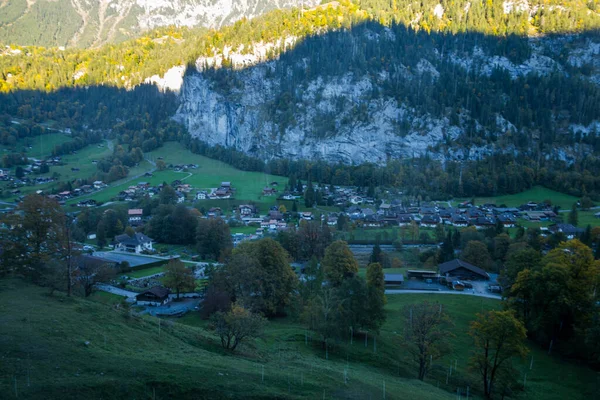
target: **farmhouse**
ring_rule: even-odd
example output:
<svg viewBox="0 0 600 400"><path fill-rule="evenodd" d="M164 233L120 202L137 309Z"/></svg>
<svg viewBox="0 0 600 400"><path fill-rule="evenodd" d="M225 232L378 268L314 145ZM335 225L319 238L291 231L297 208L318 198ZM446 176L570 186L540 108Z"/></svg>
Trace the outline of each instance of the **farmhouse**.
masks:
<svg viewBox="0 0 600 400"><path fill-rule="evenodd" d="M584 230L576 227L570 224L559 223L555 224L549 226L548 228L551 232L556 233L560 232L564 234L568 240L573 239L584 232Z"/></svg>
<svg viewBox="0 0 600 400"><path fill-rule="evenodd" d="M127 252L132 252L137 254L141 253L146 250L151 251L153 250L152 241L149 237L141 233L138 232L132 237L126 234L119 235L115 237L114 249Z"/></svg>
<svg viewBox="0 0 600 400"><path fill-rule="evenodd" d="M129 210L128 211L128 218L130 225L134 226L140 224L142 220L143 210L141 209L131 209Z"/></svg>
<svg viewBox="0 0 600 400"><path fill-rule="evenodd" d="M240 205L238 208L241 216L248 216L253 214L254 212L254 207L251 205Z"/></svg>
<svg viewBox="0 0 600 400"><path fill-rule="evenodd" d="M262 193L263 195L267 196L274 195L277 191L276 189L269 187L264 187Z"/></svg>
<svg viewBox="0 0 600 400"><path fill-rule="evenodd" d="M469 263L458 259L457 259L438 265L438 270L440 275L445 277L449 280L457 280L461 279L470 280L489 280L490 276L484 270Z"/></svg>
<svg viewBox="0 0 600 400"><path fill-rule="evenodd" d="M156 306L166 304L169 300L170 289L160 286L155 286L150 289L136 295L136 301L138 305L152 305Z"/></svg>

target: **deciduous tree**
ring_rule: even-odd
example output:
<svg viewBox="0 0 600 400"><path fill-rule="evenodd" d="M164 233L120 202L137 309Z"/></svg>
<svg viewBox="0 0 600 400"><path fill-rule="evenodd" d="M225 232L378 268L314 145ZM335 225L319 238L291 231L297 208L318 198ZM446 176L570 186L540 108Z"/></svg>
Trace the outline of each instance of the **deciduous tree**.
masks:
<svg viewBox="0 0 600 400"><path fill-rule="evenodd" d="M235 350L240 343L250 338L258 337L261 333L266 321L262 316L253 313L239 305L234 304L229 312L225 313L219 311L212 316L216 327L216 331L220 338L222 346L226 349Z"/></svg>
<svg viewBox="0 0 600 400"><path fill-rule="evenodd" d="M412 355L413 359L418 364L418 379L424 380L428 372L432 369L432 362L451 352L450 340L453 335L449 329L452 325L448 315L442 310L442 304L436 303L423 302L419 303L406 305L403 309L404 325L404 329L402 341L407 351Z"/></svg>
<svg viewBox="0 0 600 400"><path fill-rule="evenodd" d="M490 311L484 314L478 314L477 319L471 323L469 334L473 339L474 345L473 355L470 360L470 368L478 373L483 383L484 395L486 399L492 398L497 380L501 373L510 367L510 360L514 357L524 357L528 351L525 341L526 337L526 330L522 323L516 318L513 311Z"/></svg>
<svg viewBox="0 0 600 400"><path fill-rule="evenodd" d="M322 261L322 266L325 278L332 286L339 286L345 278L354 276L358 271L358 264L353 254L349 248L346 242L338 240L329 245L325 251L325 255Z"/></svg>
<svg viewBox="0 0 600 400"><path fill-rule="evenodd" d="M195 278L193 270L190 268L186 267L184 263L178 259L171 259L167 265L163 282L168 287L176 291L177 297L179 300L180 292L186 290L190 291L195 289Z"/></svg>

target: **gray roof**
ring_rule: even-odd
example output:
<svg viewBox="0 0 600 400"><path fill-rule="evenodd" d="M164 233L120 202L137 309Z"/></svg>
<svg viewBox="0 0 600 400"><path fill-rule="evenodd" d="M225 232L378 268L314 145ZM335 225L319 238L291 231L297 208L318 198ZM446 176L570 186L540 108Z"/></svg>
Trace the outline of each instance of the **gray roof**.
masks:
<svg viewBox="0 0 600 400"><path fill-rule="evenodd" d="M391 282L389 281L395 282L399 282L397 281L403 282L404 280L403 274L384 274L384 282Z"/></svg>
<svg viewBox="0 0 600 400"><path fill-rule="evenodd" d="M455 259L438 265L439 272L444 275L452 271L462 267L471 271L488 279L490 278L486 271L467 262L457 259Z"/></svg>
<svg viewBox="0 0 600 400"><path fill-rule="evenodd" d="M152 242L152 239L145 235L139 232L138 232L132 237L126 234L119 235L115 237L115 242L120 244L133 246L142 245L142 244Z"/></svg>

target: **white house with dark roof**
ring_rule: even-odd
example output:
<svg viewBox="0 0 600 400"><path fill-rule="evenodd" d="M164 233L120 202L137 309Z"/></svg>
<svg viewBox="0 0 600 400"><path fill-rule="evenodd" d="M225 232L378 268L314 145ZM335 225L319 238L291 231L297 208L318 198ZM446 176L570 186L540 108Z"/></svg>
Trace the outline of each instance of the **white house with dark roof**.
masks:
<svg viewBox="0 0 600 400"><path fill-rule="evenodd" d="M137 232L134 236L130 236L126 234L119 235L115 237L114 249L121 251L134 253L139 254L145 251L153 251L152 239L145 235L141 233Z"/></svg>

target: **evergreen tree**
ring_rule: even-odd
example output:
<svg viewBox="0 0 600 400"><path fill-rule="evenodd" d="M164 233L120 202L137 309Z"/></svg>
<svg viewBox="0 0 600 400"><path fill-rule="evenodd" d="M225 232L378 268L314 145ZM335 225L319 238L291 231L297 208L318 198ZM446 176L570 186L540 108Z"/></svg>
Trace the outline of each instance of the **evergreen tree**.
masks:
<svg viewBox="0 0 600 400"><path fill-rule="evenodd" d="M578 204L574 203L568 216L568 221L570 225L577 226L578 224L578 212L577 205Z"/></svg>

